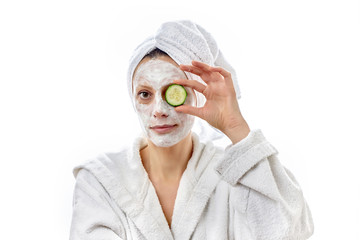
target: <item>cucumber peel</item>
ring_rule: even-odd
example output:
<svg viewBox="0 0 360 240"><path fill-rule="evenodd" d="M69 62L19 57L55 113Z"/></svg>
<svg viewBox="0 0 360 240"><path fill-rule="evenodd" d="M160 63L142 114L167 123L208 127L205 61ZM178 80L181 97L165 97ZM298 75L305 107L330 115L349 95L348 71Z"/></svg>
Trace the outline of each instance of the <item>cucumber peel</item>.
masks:
<svg viewBox="0 0 360 240"><path fill-rule="evenodd" d="M183 86L178 84L171 84L167 89L165 93L165 99L168 104L175 107L178 106L179 106L184 104L187 97L187 92Z"/></svg>

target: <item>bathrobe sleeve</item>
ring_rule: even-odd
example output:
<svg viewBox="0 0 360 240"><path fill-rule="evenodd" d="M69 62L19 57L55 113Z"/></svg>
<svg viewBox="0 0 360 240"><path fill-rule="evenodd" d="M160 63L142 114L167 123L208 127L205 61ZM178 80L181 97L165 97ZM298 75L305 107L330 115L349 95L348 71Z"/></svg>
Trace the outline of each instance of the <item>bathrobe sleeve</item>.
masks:
<svg viewBox="0 0 360 240"><path fill-rule="evenodd" d="M126 239L120 237L124 232L119 218L108 201L109 196L102 186L90 172L82 168L76 175L76 182L74 192L72 220L70 234L70 240L99 240L103 239L110 240L117 240Z"/></svg>
<svg viewBox="0 0 360 240"><path fill-rule="evenodd" d="M265 138L260 130L252 130L248 136L241 141L233 145L228 146L225 150L224 156L216 166L215 169L220 175L222 179L232 185L232 196L236 196L230 203L230 209L235 209L235 219L237 214L243 214L253 237L258 240L301 239L308 239L314 232L313 222L310 210L304 198L303 193L298 183L295 178L289 170L282 166L277 157L277 151ZM239 232L239 227L234 221L233 232Z"/></svg>

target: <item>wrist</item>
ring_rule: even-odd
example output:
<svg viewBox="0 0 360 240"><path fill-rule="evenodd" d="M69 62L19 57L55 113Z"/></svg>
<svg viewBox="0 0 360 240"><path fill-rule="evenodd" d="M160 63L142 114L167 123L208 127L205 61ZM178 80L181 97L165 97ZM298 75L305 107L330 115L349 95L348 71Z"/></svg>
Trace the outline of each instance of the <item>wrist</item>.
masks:
<svg viewBox="0 0 360 240"><path fill-rule="evenodd" d="M233 144L235 144L239 142L246 137L247 137L250 132L250 129L246 121L243 119L242 121L235 125L231 127L230 127L223 131L226 136L231 140Z"/></svg>

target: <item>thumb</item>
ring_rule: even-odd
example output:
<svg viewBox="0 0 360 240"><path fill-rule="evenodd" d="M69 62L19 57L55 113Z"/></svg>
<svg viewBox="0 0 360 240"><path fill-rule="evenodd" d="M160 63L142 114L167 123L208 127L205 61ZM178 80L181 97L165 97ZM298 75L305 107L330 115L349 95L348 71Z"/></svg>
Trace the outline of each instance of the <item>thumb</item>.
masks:
<svg viewBox="0 0 360 240"><path fill-rule="evenodd" d="M192 115L202 118L201 112L201 108L194 107L189 105L180 105L182 106L175 107L175 111L178 112L179 112Z"/></svg>

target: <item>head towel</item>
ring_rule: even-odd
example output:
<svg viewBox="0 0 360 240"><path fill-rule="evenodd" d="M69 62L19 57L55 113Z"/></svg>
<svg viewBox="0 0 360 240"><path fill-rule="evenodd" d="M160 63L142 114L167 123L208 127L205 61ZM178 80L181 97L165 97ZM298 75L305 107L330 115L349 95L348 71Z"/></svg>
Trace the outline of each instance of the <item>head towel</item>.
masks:
<svg viewBox="0 0 360 240"><path fill-rule="evenodd" d="M153 36L149 37L135 49L130 60L127 77L127 84L130 97L132 98L132 81L134 70L146 54L157 48L165 52L178 64L183 64L190 65L192 60L200 61L212 66L218 66L223 68L231 73L235 91L238 99L241 97L236 75L236 73L232 66L228 63L219 49L215 40L210 33L200 26L188 20L182 20L163 23ZM205 97L201 94L195 91L197 99L197 106L200 107L205 103ZM202 79L196 75L185 71L185 73L188 79L196 80L204 83ZM203 136L204 134L204 130L201 126ZM214 139L214 137L210 137L210 139Z"/></svg>

